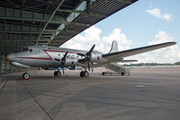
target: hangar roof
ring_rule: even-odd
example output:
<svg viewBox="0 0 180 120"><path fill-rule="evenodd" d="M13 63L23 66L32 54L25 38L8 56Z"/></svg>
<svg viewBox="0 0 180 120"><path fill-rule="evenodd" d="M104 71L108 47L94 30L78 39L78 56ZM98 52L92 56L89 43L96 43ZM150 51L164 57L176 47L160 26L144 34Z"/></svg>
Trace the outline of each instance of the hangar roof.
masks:
<svg viewBox="0 0 180 120"><path fill-rule="evenodd" d="M32 45L42 45L57 46L57 47L61 45L76 35L93 25L109 16L122 9L137 1L138 0L14 0L1 0L0 3L0 54L7 54L18 50L25 46Z"/></svg>

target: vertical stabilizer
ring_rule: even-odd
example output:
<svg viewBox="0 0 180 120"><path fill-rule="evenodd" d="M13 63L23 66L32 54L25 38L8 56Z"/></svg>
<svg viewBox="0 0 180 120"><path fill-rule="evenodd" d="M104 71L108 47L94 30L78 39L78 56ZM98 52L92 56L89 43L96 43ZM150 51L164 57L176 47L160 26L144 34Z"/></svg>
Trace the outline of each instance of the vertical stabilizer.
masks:
<svg viewBox="0 0 180 120"><path fill-rule="evenodd" d="M118 44L116 40L115 39L112 43L111 50L110 49L109 53L117 52L118 50Z"/></svg>

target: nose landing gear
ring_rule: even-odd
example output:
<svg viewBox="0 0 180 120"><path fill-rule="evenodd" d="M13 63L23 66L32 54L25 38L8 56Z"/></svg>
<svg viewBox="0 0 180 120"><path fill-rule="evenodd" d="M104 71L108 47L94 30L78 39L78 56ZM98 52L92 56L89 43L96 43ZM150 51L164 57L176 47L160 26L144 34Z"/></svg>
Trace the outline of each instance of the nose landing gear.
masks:
<svg viewBox="0 0 180 120"><path fill-rule="evenodd" d="M25 73L23 73L22 78L24 80L31 80L30 75L27 69Z"/></svg>
<svg viewBox="0 0 180 120"><path fill-rule="evenodd" d="M28 73L24 73L22 76L23 79L25 80L29 80L30 78L30 74Z"/></svg>

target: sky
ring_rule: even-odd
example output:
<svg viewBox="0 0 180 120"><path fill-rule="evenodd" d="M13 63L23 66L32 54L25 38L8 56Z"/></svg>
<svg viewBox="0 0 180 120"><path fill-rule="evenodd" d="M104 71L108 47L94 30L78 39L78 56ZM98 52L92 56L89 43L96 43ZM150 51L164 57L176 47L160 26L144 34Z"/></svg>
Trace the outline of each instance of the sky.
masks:
<svg viewBox="0 0 180 120"><path fill-rule="evenodd" d="M180 60L180 4L180 0L140 0L135 3L121 10L107 18L92 26L68 41L60 47L65 47L74 49L89 50L95 43L96 45L94 49L103 52L101 53L106 53L110 51L112 41L115 40L118 42L118 47L119 51L124 50L136 48L146 46L160 43L174 41L178 43L173 46L165 48L128 57L123 59L134 60L138 60L138 63L174 63Z"/></svg>

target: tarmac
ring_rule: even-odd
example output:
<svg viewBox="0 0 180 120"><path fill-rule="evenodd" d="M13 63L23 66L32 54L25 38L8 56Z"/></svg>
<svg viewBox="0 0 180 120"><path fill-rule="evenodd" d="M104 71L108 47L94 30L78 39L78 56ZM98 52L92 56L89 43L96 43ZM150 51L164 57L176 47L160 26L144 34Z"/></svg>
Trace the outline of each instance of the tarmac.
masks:
<svg viewBox="0 0 180 120"><path fill-rule="evenodd" d="M133 68L131 76L122 76L118 74L108 75L102 76L101 74L102 70L94 69L94 73L90 72L90 77L86 78L82 78L79 76L80 70L73 71L67 70L65 71L66 75L59 77L53 77L53 71L51 70L46 71L44 70L30 72L31 76L31 80L22 80L21 76L23 72L18 72L6 74L0 74L0 86L2 85L0 92L0 120L71 120L180 120L180 68ZM3 85L1 80L6 80Z"/></svg>

